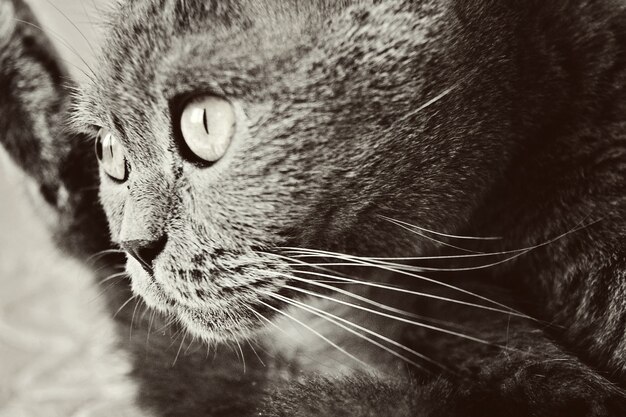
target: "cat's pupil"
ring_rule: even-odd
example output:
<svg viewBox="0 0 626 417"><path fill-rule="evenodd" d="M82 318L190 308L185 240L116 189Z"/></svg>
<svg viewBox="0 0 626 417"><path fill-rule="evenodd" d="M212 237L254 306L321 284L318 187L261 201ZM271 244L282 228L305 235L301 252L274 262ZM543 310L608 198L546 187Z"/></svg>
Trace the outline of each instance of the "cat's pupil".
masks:
<svg viewBox="0 0 626 417"><path fill-rule="evenodd" d="M205 108L203 111L203 125L205 130L208 136L209 133L210 134L208 126L207 116L207 112Z"/></svg>

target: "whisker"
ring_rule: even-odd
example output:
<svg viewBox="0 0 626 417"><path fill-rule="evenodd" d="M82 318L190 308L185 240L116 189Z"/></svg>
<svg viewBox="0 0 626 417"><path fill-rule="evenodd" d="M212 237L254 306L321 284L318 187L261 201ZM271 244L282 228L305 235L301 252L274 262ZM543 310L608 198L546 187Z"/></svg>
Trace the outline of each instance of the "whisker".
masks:
<svg viewBox="0 0 626 417"><path fill-rule="evenodd" d="M43 33L47 35L55 37L58 41L77 57L78 57L87 68L92 74L91 75L83 71L84 74L89 78L93 80L93 77L97 77L94 71L78 52L78 51L69 44L64 38L54 31L46 27L44 30L44 27L18 18L14 18L13 20L27 25L35 28L39 30Z"/></svg>
<svg viewBox="0 0 626 417"><path fill-rule="evenodd" d="M149 342L151 331L157 311L154 309L152 309L152 312L150 317L148 329L146 339L146 346L147 344L148 346Z"/></svg>
<svg viewBox="0 0 626 417"><path fill-rule="evenodd" d="M136 313L139 306L142 302L140 298L139 301L135 303L135 305L132 316L131 317L131 321L129 331L129 339L132 339L132 335L134 322Z"/></svg>
<svg viewBox="0 0 626 417"><path fill-rule="evenodd" d="M466 259L473 259L478 258L499 256L517 253L533 249L533 247L525 248L512 250L471 254L449 255L422 256L410 257L369 257L368 259L372 260L389 261L408 261L431 260L443 260Z"/></svg>
<svg viewBox="0 0 626 417"><path fill-rule="evenodd" d="M303 327L319 337L327 343L341 352L350 358L366 367L367 369L371 369L370 365L361 360L355 356L351 354L331 340L326 337L311 327L296 318L281 310L276 308L265 302L261 300L258 300L259 303L284 316L290 319Z"/></svg>
<svg viewBox="0 0 626 417"><path fill-rule="evenodd" d="M366 258L373 262L370 264L364 264L356 265L353 263L339 263L335 262L323 263L308 263L309 266L350 266L354 267L358 266L367 267L379 267L375 264L390 265L400 270L415 272L464 272L483 269L487 269L508 262L526 254L529 251L526 251L496 262L477 266L467 267L447 268L429 267L406 265L390 262L378 260L375 258ZM297 255L293 258L301 258L320 257L314 255Z"/></svg>
<svg viewBox="0 0 626 417"><path fill-rule="evenodd" d="M94 29L95 25L95 23L92 18L85 5L84 2L80 2L83 12L83 13L87 19L87 23L89 24L90 31L92 35L95 35ZM93 48L91 48L92 50L93 52Z"/></svg>
<svg viewBox="0 0 626 417"><path fill-rule="evenodd" d="M132 301L138 296L136 295L132 295L127 301L123 303L121 307L117 310L113 316L114 319L122 310L124 308Z"/></svg>
<svg viewBox="0 0 626 417"><path fill-rule="evenodd" d="M352 303L330 297L317 293L288 285L283 287L315 297L324 299L377 315L408 324L461 338L478 343L496 347L509 351L515 351L515 349L506 346L502 346L482 339L461 333L423 323L389 314Z"/></svg>
<svg viewBox="0 0 626 417"><path fill-rule="evenodd" d="M184 327L180 326L174 333L170 335L170 339L172 340L167 349L168 350L174 346L177 342L178 339L185 331Z"/></svg>
<svg viewBox="0 0 626 417"><path fill-rule="evenodd" d="M251 307L245 304L242 304L242 305L262 320L272 326L285 335L288 335L286 331L282 329L277 325L273 322L264 316L260 313L256 311Z"/></svg>
<svg viewBox="0 0 626 417"><path fill-rule="evenodd" d="M346 290L328 285L320 284L301 278L285 274L285 277L312 285L331 290L338 293L387 311L420 320L450 327L460 327L445 321L433 319L433 318L421 316L411 312L393 307L373 300Z"/></svg>
<svg viewBox="0 0 626 417"><path fill-rule="evenodd" d="M241 355L242 362L243 368L243 372L245 375L246 371L246 363L244 353L240 343L239 342L238 338L235 337L233 333L233 339L234 339L237 346Z"/></svg>
<svg viewBox="0 0 626 417"><path fill-rule="evenodd" d="M391 286L379 283L372 283L367 281L355 279L346 275L342 277L309 271L294 270L294 272L322 277L353 284L373 287L434 299L472 307L481 309L524 318L531 320L535 319L522 313L517 312L507 307L506 310L496 308L449 298ZM350 292L327 284L318 280L310 280L276 272L280 275L310 284L315 285L341 293L384 309L388 309L391 307L373 301ZM455 325L444 321L418 315L405 311L391 308L391 311L418 319L451 326ZM290 261L294 261L304 266L310 266L308 263L297 260L293 260L288 257L276 254L270 254Z"/></svg>
<svg viewBox="0 0 626 417"><path fill-rule="evenodd" d="M502 237L486 237L468 236L449 234L435 231L425 228L414 225L403 221L382 215L377 216L393 223L398 223L417 230L439 236L444 237L455 239L466 240L484 240L489 241L498 240L502 240Z"/></svg>
<svg viewBox="0 0 626 417"><path fill-rule="evenodd" d="M511 261L530 252L530 249L516 253L516 254L499 261L481 265L468 267L445 268L437 267L429 267L406 265L386 261L378 260L374 261L375 264L389 265L405 271L422 272L464 272L485 269L491 268ZM366 267L370 265L362 265Z"/></svg>
<svg viewBox="0 0 626 417"><path fill-rule="evenodd" d="M321 253L327 255L327 256L354 262L363 265L367 265L414 278L427 282L442 286L482 300L488 302L504 309L519 314L523 314L508 306L480 295L473 292L447 283L399 269L390 267L383 264L373 264L356 257L324 251L315 251L315 252ZM303 251L306 252L312 253L313 251L308 249ZM301 249L291 248L292 251L298 251Z"/></svg>
<svg viewBox="0 0 626 417"><path fill-rule="evenodd" d="M93 54L95 54L95 50L94 50L93 46L89 40L73 21L59 8L55 5L53 4L51 0L45 0L54 8L68 21L81 36L86 42L90 49Z"/></svg>
<svg viewBox="0 0 626 417"><path fill-rule="evenodd" d="M177 318L173 316L171 316L160 328L155 331L157 333L159 333L164 332L175 323L177 322Z"/></svg>
<svg viewBox="0 0 626 417"><path fill-rule="evenodd" d="M99 284L103 284L109 281L119 278L128 278L128 274L125 272L119 272L121 273L116 273L111 275L106 278L101 280L99 283Z"/></svg>
<svg viewBox="0 0 626 417"><path fill-rule="evenodd" d="M490 253L484 253L473 255L459 255L456 257L481 256L489 256L507 254L514 254L514 255L497 262L471 267L449 268L436 268L413 266L408 265L404 266L398 266L406 270L425 271L456 272L486 269L505 263L528 253L536 249L546 246L563 238L570 234L580 231L596 223L601 220L598 220L585 225L580 223L574 228L553 238L539 244L520 249ZM395 265L394 264L380 260L378 262ZM406 260L420 259L418 258L402 258ZM376 258L367 258L371 260L379 260Z"/></svg>
<svg viewBox="0 0 626 417"><path fill-rule="evenodd" d="M187 356L190 350L193 346L197 339L195 338L197 337L192 335L192 339L191 340L188 344L184 352L183 351L183 356Z"/></svg>
<svg viewBox="0 0 626 417"><path fill-rule="evenodd" d="M348 278L330 276L326 274L309 271L294 270L294 272L299 273L336 279L342 281L358 285L362 285L407 294L453 303L495 312L527 319L531 319L530 317L521 313L517 313L510 310L504 310L496 308L449 298L407 289L392 287L380 283L364 281ZM334 290L337 288L326 284L321 284L323 287ZM302 280L305 282L310 282L307 280ZM317 280L313 282L319 283Z"/></svg>
<svg viewBox="0 0 626 417"><path fill-rule="evenodd" d="M185 341L187 334L187 333L184 329L183 332L183 336L177 352L177 353L171 366L174 367L176 364L181 351Z"/></svg>
<svg viewBox="0 0 626 417"><path fill-rule="evenodd" d="M105 264L103 265L102 265L97 268L93 269L93 273L97 275L98 274L102 271L104 270L111 269L124 269L126 265L122 264L113 265L109 264Z"/></svg>
<svg viewBox="0 0 626 417"><path fill-rule="evenodd" d="M149 314L151 311L150 307L142 300L142 311L139 318L140 322L144 322L147 314Z"/></svg>
<svg viewBox="0 0 626 417"><path fill-rule="evenodd" d="M327 319L338 326L386 351L391 354L420 369L430 373L423 365L418 364L393 350L363 335L336 322L339 321L380 339L390 344L408 352L448 372L454 372L444 365L392 339L338 316L298 301L276 294L264 293L268 295L274 296L289 304L299 307L316 315Z"/></svg>
<svg viewBox="0 0 626 417"><path fill-rule="evenodd" d="M254 354L263 367L266 367L266 365L257 352L253 345L251 341L247 336L245 339L248 345L251 349Z"/></svg>
<svg viewBox="0 0 626 417"><path fill-rule="evenodd" d="M425 103L421 106L417 108L415 112L418 113L429 107L437 102L446 96L456 88L457 88L457 84L445 90L441 93Z"/></svg>
<svg viewBox="0 0 626 417"><path fill-rule="evenodd" d="M456 249L462 251L476 254L480 254L484 252L472 250L456 245L452 244L436 238L404 225L397 221L386 218L386 220L395 225L414 234L441 245Z"/></svg>
<svg viewBox="0 0 626 417"><path fill-rule="evenodd" d="M399 270L414 272L466 272L484 269L488 269L511 261L521 256L525 255L529 251L526 251L499 261L483 265L468 267L444 268L406 265L383 261L376 261L371 264L362 264L356 265L353 263L338 263L334 262L324 263L309 263L308 266L340 266L363 267L380 267L375 264L386 265L390 265ZM298 255L294 258L306 258L311 257L310 255Z"/></svg>
<svg viewBox="0 0 626 417"><path fill-rule="evenodd" d="M101 251L100 251L93 254L89 256L86 260L88 262L92 260L98 259L104 256L111 254L120 254L125 252L125 251L118 249L109 249Z"/></svg>
<svg viewBox="0 0 626 417"><path fill-rule="evenodd" d="M109 290L117 285L117 282L113 282L111 283L106 285L106 287L102 288L98 291L98 294L89 301L90 303L95 301L99 299L106 294ZM100 287L106 283L106 282L116 280L114 279L119 278L118 274L114 274L110 276L97 283Z"/></svg>

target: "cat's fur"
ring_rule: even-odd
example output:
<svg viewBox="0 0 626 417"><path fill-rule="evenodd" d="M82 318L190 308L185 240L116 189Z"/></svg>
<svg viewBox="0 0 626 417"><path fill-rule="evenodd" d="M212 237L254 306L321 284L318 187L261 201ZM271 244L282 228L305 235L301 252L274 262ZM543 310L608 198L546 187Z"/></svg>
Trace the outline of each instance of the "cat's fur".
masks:
<svg viewBox="0 0 626 417"><path fill-rule="evenodd" d="M113 242L120 243L120 230L140 236L168 235L152 281L131 258L128 263L133 288L150 306L176 316L194 336L216 344L208 357L201 346L154 329L168 320L134 313L134 300L117 315L141 390L139 401L159 415L374 416L583 416L626 415L626 80L626 4L617 0L339 1L252 1L142 0L120 5L110 18L110 33L94 78L75 98L73 116L59 61L41 31L13 19L35 21L22 0L1 0L0 5L0 133L5 150L41 185L41 193L58 212L58 241L81 260L110 245L102 211L96 203L97 166L91 139L100 125L112 129L126 147L131 166L130 179L122 186L102 177L100 194ZM344 330L275 301L270 305L287 310L380 371L376 374L359 371L359 364L318 338L275 331L243 306L254 307L283 326L279 314L259 303L259 288L302 299L280 289L297 265L276 256L279 247L293 246L375 257L458 253L404 229L391 218L450 235L501 236L501 240L463 241L441 237L446 243L492 252L539 246L496 266L429 276L517 307L539 320L530 320L459 304L357 286L350 291L413 313L443 319L490 345L342 308L329 301L314 305L374 330L454 370L432 374L418 370ZM210 167L200 167L183 159L177 147L177 122L183 101L198 91L220 95L236 103L239 114L237 139L225 159ZM475 297L399 274L380 274L350 266L341 272L427 294L477 302ZM119 309L131 292L122 282L106 292L113 313ZM254 353L245 344L232 351L224 346L250 335L264 348ZM113 256L100 261L97 270L105 277L118 260ZM451 268L469 265L456 259L422 266ZM479 259L470 266L495 264L500 258ZM202 312L191 319L181 304ZM63 128L72 116L74 133ZM308 291L320 288L289 282ZM128 340L128 326L134 326L134 337ZM243 373L241 354L248 360Z"/></svg>

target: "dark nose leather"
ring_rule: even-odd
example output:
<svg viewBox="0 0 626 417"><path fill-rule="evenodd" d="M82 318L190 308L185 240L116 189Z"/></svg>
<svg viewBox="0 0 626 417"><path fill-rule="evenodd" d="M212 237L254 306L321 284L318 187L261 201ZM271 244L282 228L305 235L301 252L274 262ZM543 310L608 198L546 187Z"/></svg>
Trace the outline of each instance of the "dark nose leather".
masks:
<svg viewBox="0 0 626 417"><path fill-rule="evenodd" d="M163 250L167 240L166 235L155 240L135 240L125 241L121 243L121 247L141 264L146 271L152 274L153 270L153 263L155 259Z"/></svg>

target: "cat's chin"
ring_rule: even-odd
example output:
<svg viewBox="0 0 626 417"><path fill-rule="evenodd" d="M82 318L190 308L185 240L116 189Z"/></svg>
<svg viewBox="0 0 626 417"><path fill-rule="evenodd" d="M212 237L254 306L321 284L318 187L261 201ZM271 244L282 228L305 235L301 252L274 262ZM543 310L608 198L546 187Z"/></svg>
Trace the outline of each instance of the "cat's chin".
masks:
<svg viewBox="0 0 626 417"><path fill-rule="evenodd" d="M235 311L230 310L229 315L234 316L225 318L223 314L216 314L210 311L205 311L198 309L192 309L180 306L176 315L192 335L208 343L216 343L231 341L248 339L256 335L256 333L264 328L263 323L245 316L241 316Z"/></svg>
<svg viewBox="0 0 626 417"><path fill-rule="evenodd" d="M142 298L147 305L165 315L174 317L194 336L209 343L239 340L251 337L265 328L265 322L261 320L261 316L248 300L244 300L234 296L230 299L221 299L206 303L210 305L191 304L174 298L166 293L152 276L147 273L141 268L134 268L129 264L127 269L131 278L133 292Z"/></svg>

